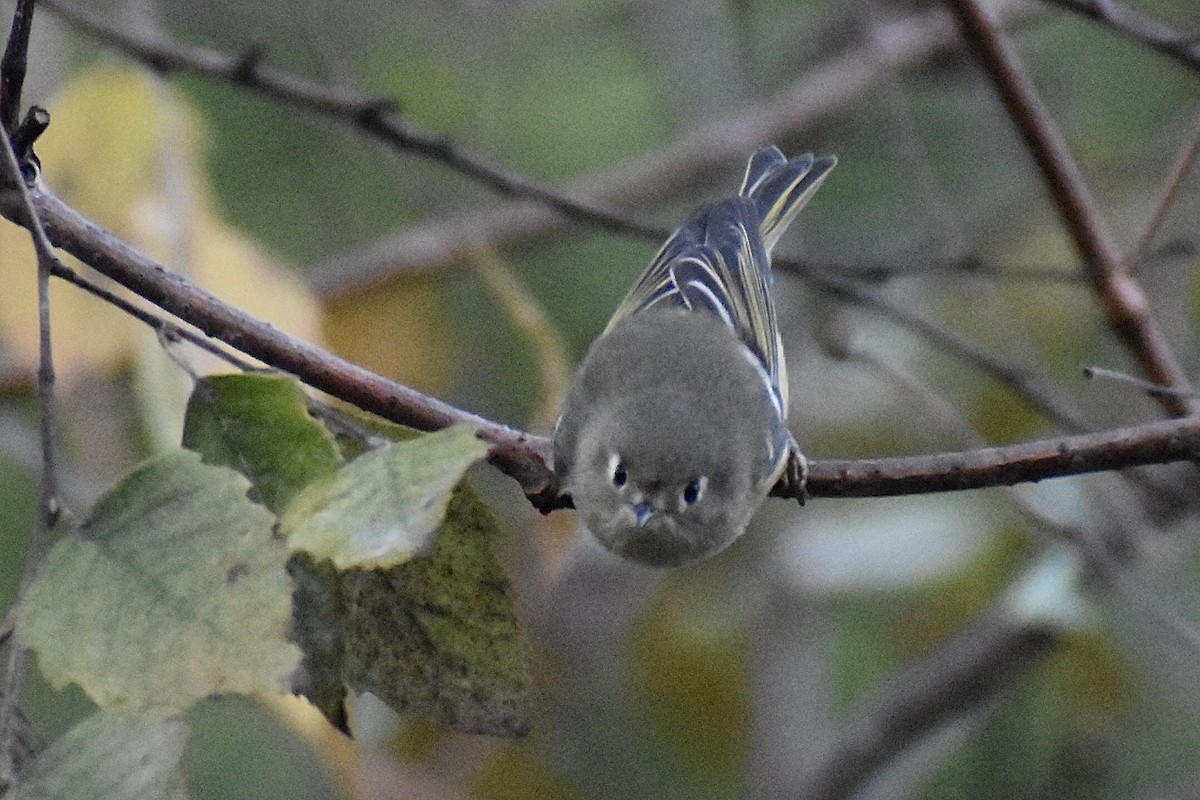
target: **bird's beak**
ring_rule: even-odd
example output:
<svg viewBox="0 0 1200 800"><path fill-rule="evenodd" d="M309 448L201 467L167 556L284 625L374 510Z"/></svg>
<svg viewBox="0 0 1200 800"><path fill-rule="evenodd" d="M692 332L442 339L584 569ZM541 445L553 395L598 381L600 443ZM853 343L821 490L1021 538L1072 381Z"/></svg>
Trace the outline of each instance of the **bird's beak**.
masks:
<svg viewBox="0 0 1200 800"><path fill-rule="evenodd" d="M636 520L638 527L644 527L656 511L654 507L650 502L641 502L634 506L634 511Z"/></svg>

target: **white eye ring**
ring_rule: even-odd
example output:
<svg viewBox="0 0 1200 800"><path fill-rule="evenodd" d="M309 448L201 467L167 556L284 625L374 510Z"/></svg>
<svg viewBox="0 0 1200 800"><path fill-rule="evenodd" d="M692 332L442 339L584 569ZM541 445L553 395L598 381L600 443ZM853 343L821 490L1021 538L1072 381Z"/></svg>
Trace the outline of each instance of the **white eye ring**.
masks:
<svg viewBox="0 0 1200 800"><path fill-rule="evenodd" d="M681 498L685 506L690 506L696 503L702 496L708 480L702 476L692 479L683 489L681 493Z"/></svg>

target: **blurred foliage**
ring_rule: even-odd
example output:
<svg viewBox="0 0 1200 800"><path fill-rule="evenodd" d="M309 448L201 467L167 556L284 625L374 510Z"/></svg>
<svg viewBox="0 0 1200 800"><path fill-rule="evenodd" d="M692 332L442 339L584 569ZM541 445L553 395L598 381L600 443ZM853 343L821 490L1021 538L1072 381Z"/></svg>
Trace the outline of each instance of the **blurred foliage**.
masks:
<svg viewBox="0 0 1200 800"><path fill-rule="evenodd" d="M53 744L38 761L24 781L10 796L15 800L76 797L83 798L121 797L130 800L184 800L187 796L180 761L187 736L187 727L174 720L160 720L133 712L100 712L85 720Z"/></svg>
<svg viewBox="0 0 1200 800"><path fill-rule="evenodd" d="M187 714L190 797L389 797L366 779L367 753L396 752L393 774L430 780L446 798L784 797L794 768L892 676L992 605L1045 553L1045 538L1009 494L998 491L859 505L820 500L803 511L771 502L745 540L712 563L668 577L609 562L580 539L563 551L543 545L567 513L538 521L515 491L487 493L502 520L522 532L514 548L490 542L515 584L519 614L534 644L534 732L526 742L496 745L413 719L376 718L368 702L352 703L351 722L362 746L351 755L313 721L237 700L206 701ZM320 304L299 285L305 270L384 235L494 204L490 192L432 160L391 152L345 127L206 78L154 79L38 14L56 37L36 50L30 71L58 77L58 91L44 98L55 120L38 148L50 185L84 213L243 308L373 369L519 427L548 405L539 358L508 303L466 261L393 278ZM954 52L915 65L868 89L855 103L780 142L787 149L837 153L841 163L780 249L846 268L894 263L901 275L875 285L892 299L967 336L997 357L1053 378L1097 424L1132 424L1159 412L1132 390L1078 378L1082 363L1129 367L1082 281L1004 278L1036 266L1076 275L1074 256L1010 123L971 59ZM654 1L591 0L298 4L162 0L146 23L233 53L261 42L267 62L330 83L394 96L408 119L537 178L557 183L603 171L702 130L706 118L671 105L674 82L706 83L703 72L679 75L674 40L648 23ZM918 755L912 772L881 779L878 797L1139 797L1192 777L1200 707L1191 651L1151 607L1092 584L1095 614L990 703ZM844 306L790 277L779 282L792 326L793 419L811 457L851 457L964 447L960 424L992 444L1051 434L1050 425L1007 387L868 309ZM1036 11L1010 31L1124 248L1142 232L1177 150L1192 133L1198 76L1140 46L1062 11ZM72 288L56 283L54 331L67 442L67 489L80 517L132 462L179 439L189 381L144 329ZM810 70L864 44L873 23L925 10L930 4L688 0L667 9L732 46L747 88L733 103L748 111ZM499 258L538 304L572 360L580 357L654 247L570 223L548 237L507 247ZM35 505L37 451L28 394L34 348L32 260L24 232L0 225L0 338L6 382L4 427L22 435L0 440L0 596L11 602ZM1142 514L1145 497L1104 476L1030 488L1040 512L1078 526L1133 525L1152 565L1128 576L1195 626L1195 510ZM1195 254L1143 266L1139 274L1187 367L1195 367ZM691 176L644 192L637 214L669 226L699 199L734 187L738 163L721 175ZM56 735L93 710L75 689L55 694L34 675L28 708ZM955 408L955 420L875 367L832 359L816 342L843 335ZM1198 193L1190 176L1156 241L1193 240ZM1137 5L1188 31L1200 28L1195 4L1161 0ZM931 271L929 263L970 254L1002 274ZM171 352L204 373L212 366L178 346ZM1049 597L1065 607L1079 599L1060 586Z"/></svg>

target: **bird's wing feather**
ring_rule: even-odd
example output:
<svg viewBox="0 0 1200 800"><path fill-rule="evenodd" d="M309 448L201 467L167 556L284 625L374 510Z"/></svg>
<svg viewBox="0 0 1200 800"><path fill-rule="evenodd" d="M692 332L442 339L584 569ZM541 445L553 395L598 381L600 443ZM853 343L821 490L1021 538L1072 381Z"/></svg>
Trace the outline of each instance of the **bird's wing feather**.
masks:
<svg viewBox="0 0 1200 800"><path fill-rule="evenodd" d="M750 159L739 195L699 209L666 242L614 313L606 332L627 316L666 304L717 315L746 344L761 363L782 413L787 409L786 369L771 290L772 278L769 257L774 244L836 163L832 157L800 156L789 160L774 146L760 150Z"/></svg>

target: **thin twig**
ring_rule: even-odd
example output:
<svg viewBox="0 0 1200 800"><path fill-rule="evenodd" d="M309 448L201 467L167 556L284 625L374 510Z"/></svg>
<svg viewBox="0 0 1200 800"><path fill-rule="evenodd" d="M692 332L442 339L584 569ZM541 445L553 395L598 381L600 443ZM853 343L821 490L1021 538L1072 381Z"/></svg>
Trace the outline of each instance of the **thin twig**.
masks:
<svg viewBox="0 0 1200 800"><path fill-rule="evenodd" d="M54 276L80 288L148 326L168 342L174 339L184 340L244 372L258 371L263 369L242 358L236 353L212 339L138 306L125 298L90 281L60 261L55 260L52 271Z"/></svg>
<svg viewBox="0 0 1200 800"><path fill-rule="evenodd" d="M26 222L37 257L37 280L39 343L37 397L42 467L37 519L30 537L14 607L20 607L52 542L52 534L62 509L58 483L57 440L58 425L55 398L55 377L52 354L49 285L55 256L45 231L33 208L23 172L10 141L19 112L11 106L4 108L5 128L0 147L0 184L9 198L15 195L20 208L19 214ZM16 741L19 731L19 715L17 711L25 678L27 655L23 645L14 641L11 645L0 691L0 789L6 788L16 780ZM0 64L0 84L6 88L4 103L19 105L21 86L24 77L29 29L32 23L32 4L19 3L11 39Z"/></svg>
<svg viewBox="0 0 1200 800"><path fill-rule="evenodd" d="M1085 266L1095 294L1110 327L1153 382L1179 389L1188 388L1187 377L1152 315L1147 297L1128 269L1064 141L1013 51L1002 38L995 18L978 0L952 0L951 6L958 17L962 31L992 80L1021 136L1042 173L1050 197ZM1167 412L1181 416L1196 407L1196 403L1179 397L1159 399Z"/></svg>
<svg viewBox="0 0 1200 800"><path fill-rule="evenodd" d="M1109 0L1043 0L1048 4L1066 9L1100 22L1113 31L1145 45L1195 70L1200 70L1200 37L1179 32L1174 28L1135 9Z"/></svg>
<svg viewBox="0 0 1200 800"><path fill-rule="evenodd" d="M1084 376L1089 379L1100 377L1132 385L1140 389L1151 397L1174 396L1181 396L1191 399L1197 399L1197 394L1190 390L1185 391L1162 386L1125 373L1097 366L1085 366L1082 371Z"/></svg>
<svg viewBox="0 0 1200 800"><path fill-rule="evenodd" d="M1067 396L1048 378L994 356L964 336L935 322L875 291L833 272L817 269L786 259L777 259L775 266L780 272L802 274L813 288L846 301L865 306L925 338L937 347L959 358L1011 388L1017 395L1063 430L1078 433L1090 430L1090 426Z"/></svg>
<svg viewBox="0 0 1200 800"><path fill-rule="evenodd" d="M790 795L808 800L839 800L858 796L871 779L906 750L952 720L988 703L1043 657L1059 642L1057 631L1045 624L1018 619L999 601L938 646L890 677L841 729L819 754L808 762L797 785L789 787Z"/></svg>
<svg viewBox="0 0 1200 800"><path fill-rule="evenodd" d="M21 98L26 71L28 46L31 35L34 5L33 0L17 0L10 33L0 65L0 126L6 134L11 135L18 127L20 118Z"/></svg>
<svg viewBox="0 0 1200 800"><path fill-rule="evenodd" d="M1184 179L1200 154L1200 110L1192 122L1193 134L1189 140L1181 149L1166 180L1160 197L1151 215L1131 252L1130 261L1138 262L1148 249L1162 222L1175 199Z"/></svg>

